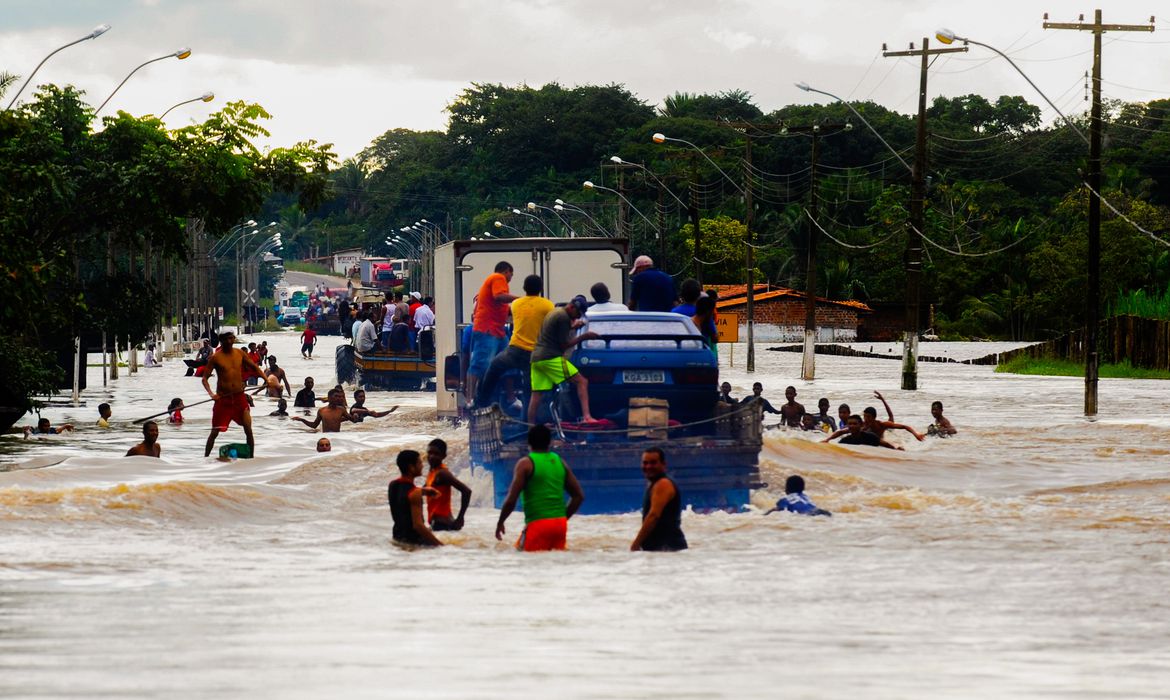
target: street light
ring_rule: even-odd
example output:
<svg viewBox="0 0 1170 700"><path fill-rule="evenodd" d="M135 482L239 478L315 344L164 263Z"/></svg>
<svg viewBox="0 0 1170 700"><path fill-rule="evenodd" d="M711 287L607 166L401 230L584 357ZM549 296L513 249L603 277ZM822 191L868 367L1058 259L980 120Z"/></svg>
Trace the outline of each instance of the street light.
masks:
<svg viewBox="0 0 1170 700"><path fill-rule="evenodd" d="M1089 139L1048 97L1018 66L1010 57L993 46L965 37L957 36L951 29L939 28L935 35L938 40L944 44L949 45L956 41L961 41L967 44L972 44L983 47L994 52L1007 61L1029 84L1084 142L1089 143Z"/></svg>
<svg viewBox="0 0 1170 700"><path fill-rule="evenodd" d="M11 109L21 94L32 78L48 59L60 51L64 49L87 40L94 39L105 33L111 28L109 24L101 24L96 27L88 34L74 41L68 43L54 50L38 63L36 67L27 77L8 105L6 110Z"/></svg>
<svg viewBox="0 0 1170 700"><path fill-rule="evenodd" d="M520 230L506 224L505 224L498 220L496 220L493 225L498 229L508 229L515 232L518 237L524 237L524 234Z"/></svg>
<svg viewBox="0 0 1170 700"><path fill-rule="evenodd" d="M188 58L191 54L191 49L186 47L182 47L171 53L160 57L148 60L134 68L118 85L110 95L101 104L95 111L95 116L99 113L110 100L118 91L138 70L151 63L167 59L172 57L181 60Z"/></svg>
<svg viewBox="0 0 1170 700"><path fill-rule="evenodd" d="M513 208L511 211L514 215L524 216L535 220L539 223L554 237L557 235L552 230L540 217L523 211L517 208Z"/></svg>
<svg viewBox="0 0 1170 700"><path fill-rule="evenodd" d="M214 92L208 91L201 96L180 102L167 109L159 118L160 121L164 119L169 112L178 107L187 104L198 101L211 102L215 97Z"/></svg>
<svg viewBox="0 0 1170 700"><path fill-rule="evenodd" d="M630 200L617 190L596 184L588 180L583 183L583 188L589 190L599 190L611 192L616 195L621 199L629 206L644 220L655 230L655 238L659 239L658 226L642 213Z"/></svg>
<svg viewBox="0 0 1170 700"><path fill-rule="evenodd" d="M571 225L561 214L557 209L537 204L534 202L528 202L526 205L529 211L534 211L537 209L544 209L552 212L558 219L569 231L569 237L573 238L577 236Z"/></svg>
<svg viewBox="0 0 1170 700"><path fill-rule="evenodd" d="M844 99L834 94L809 86L808 83L802 81L793 84L798 88L804 91L817 93L830 97L846 106L875 136L894 156L909 172L913 173L913 169L901 156L861 114L848 102Z"/></svg>
<svg viewBox="0 0 1170 700"><path fill-rule="evenodd" d="M566 202L559 198L554 201L554 210L560 212L569 211L583 215L603 234L607 237L611 237L608 231L595 220L588 212L581 208Z"/></svg>
<svg viewBox="0 0 1170 700"><path fill-rule="evenodd" d="M686 140L672 137L668 137L659 132L652 135L652 140L656 143L661 144L667 141L682 143L688 146L702 155L729 183L733 185L740 194L746 196L745 190L725 172L700 148L696 145Z"/></svg>

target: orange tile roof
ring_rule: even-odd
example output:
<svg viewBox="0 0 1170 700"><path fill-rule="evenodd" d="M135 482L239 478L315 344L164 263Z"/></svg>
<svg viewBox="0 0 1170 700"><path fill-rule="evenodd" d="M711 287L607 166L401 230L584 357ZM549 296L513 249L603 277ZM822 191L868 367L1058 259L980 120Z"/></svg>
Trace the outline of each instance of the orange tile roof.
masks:
<svg viewBox="0 0 1170 700"><path fill-rule="evenodd" d="M786 288L781 288L761 293L757 292L754 298L754 304L783 297L788 297L803 300L807 298L804 292ZM854 300L833 300L821 297L816 297L817 303L829 304L853 308L861 312L870 312L873 310L862 302ZM741 285L744 296L725 299L721 299L717 302L716 309L723 309L746 305L746 285Z"/></svg>

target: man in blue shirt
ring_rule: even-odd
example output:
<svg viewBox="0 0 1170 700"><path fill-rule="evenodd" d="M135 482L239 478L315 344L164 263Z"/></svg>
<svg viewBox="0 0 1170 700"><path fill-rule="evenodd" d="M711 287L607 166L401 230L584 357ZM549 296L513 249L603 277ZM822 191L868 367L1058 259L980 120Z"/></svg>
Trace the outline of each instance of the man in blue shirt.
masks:
<svg viewBox="0 0 1170 700"><path fill-rule="evenodd" d="M652 259L648 256L642 255L635 260L631 278L631 287L629 309L636 311L669 312L675 306L675 294L673 280L669 275L655 268Z"/></svg>

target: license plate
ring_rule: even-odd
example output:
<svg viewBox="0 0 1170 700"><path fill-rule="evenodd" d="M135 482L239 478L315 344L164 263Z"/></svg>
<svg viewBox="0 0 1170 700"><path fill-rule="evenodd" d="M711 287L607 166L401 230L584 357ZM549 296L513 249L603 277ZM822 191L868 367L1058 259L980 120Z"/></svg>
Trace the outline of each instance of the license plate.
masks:
<svg viewBox="0 0 1170 700"><path fill-rule="evenodd" d="M632 383L663 383L665 378L662 370L653 371L641 370L624 370L622 376L623 383L629 384Z"/></svg>

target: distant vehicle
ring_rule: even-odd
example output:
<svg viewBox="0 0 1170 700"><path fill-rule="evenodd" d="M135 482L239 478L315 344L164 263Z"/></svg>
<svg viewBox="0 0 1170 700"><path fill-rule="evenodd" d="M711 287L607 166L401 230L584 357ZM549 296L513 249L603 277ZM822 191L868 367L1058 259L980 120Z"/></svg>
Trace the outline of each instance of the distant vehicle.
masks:
<svg viewBox="0 0 1170 700"><path fill-rule="evenodd" d="M410 266L417 261L379 257L368 257L360 260L360 285L368 288L391 289L404 286L410 278Z"/></svg>
<svg viewBox="0 0 1170 700"><path fill-rule="evenodd" d="M287 306L282 308L280 315L278 317L278 322L283 326L297 325L303 323L304 319L303 313L301 308L296 306Z"/></svg>

